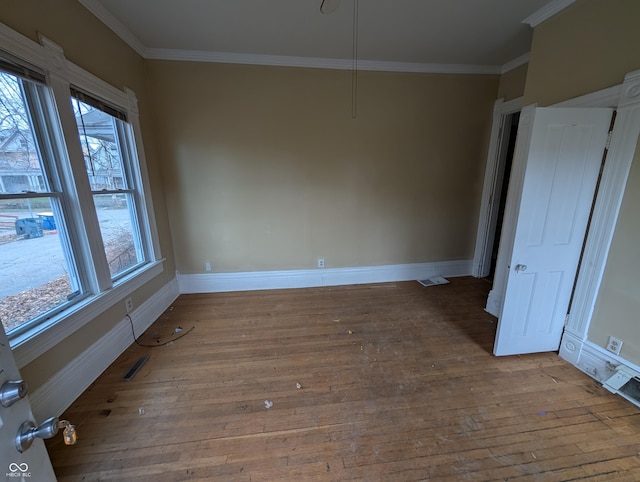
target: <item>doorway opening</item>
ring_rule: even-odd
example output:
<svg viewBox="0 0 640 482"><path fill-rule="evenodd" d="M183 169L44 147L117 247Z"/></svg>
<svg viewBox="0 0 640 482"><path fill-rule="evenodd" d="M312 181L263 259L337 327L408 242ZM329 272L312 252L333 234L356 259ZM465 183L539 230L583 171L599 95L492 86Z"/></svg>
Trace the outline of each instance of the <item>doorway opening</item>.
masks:
<svg viewBox="0 0 640 482"><path fill-rule="evenodd" d="M516 141L520 111L505 115L504 124L504 133L499 151L504 154L499 156L498 176L496 184L495 195L496 199L494 200L498 205L498 209L491 247L491 256L489 273L485 278L491 282L493 282L496 266L506 203L507 194L512 164Z"/></svg>

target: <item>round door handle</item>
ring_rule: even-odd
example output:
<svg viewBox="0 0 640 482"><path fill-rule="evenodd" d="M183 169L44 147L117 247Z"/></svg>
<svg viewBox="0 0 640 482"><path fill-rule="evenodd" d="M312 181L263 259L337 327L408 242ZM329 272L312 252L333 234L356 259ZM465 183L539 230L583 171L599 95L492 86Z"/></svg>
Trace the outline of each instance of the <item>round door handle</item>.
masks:
<svg viewBox="0 0 640 482"><path fill-rule="evenodd" d="M53 437L58 433L59 425L59 421L58 417L51 417L38 426L37 426L31 421L27 421L22 424L16 436L15 441L16 448L20 454L30 448L35 438L47 439Z"/></svg>
<svg viewBox="0 0 640 482"><path fill-rule="evenodd" d="M516 272L525 271L527 270L527 265L522 264L518 264L515 266L515 270Z"/></svg>

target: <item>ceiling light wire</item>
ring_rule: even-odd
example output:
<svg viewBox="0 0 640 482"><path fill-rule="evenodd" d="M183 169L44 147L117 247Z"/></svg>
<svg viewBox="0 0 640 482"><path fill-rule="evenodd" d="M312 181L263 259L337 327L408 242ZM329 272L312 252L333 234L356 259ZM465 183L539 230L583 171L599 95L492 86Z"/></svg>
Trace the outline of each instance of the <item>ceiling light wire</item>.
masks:
<svg viewBox="0 0 640 482"><path fill-rule="evenodd" d="M359 25L358 10L358 0L354 0L353 8L352 51L352 118L357 118L357 102L358 80L357 57L358 59L358 29Z"/></svg>

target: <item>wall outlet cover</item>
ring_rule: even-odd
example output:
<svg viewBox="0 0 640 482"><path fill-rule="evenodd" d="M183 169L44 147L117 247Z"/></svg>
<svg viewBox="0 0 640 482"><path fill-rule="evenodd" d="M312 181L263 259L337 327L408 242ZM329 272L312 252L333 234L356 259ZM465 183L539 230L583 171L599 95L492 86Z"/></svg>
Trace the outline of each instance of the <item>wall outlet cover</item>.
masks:
<svg viewBox="0 0 640 482"><path fill-rule="evenodd" d="M606 347L607 350L617 355L619 355L623 344L623 341L619 339L612 336L609 336L608 341Z"/></svg>

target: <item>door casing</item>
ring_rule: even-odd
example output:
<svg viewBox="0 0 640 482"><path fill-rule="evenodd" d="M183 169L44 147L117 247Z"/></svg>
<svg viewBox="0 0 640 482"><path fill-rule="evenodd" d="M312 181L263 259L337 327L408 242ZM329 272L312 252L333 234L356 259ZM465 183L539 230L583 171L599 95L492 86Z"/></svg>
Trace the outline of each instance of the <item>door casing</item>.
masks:
<svg viewBox="0 0 640 482"><path fill-rule="evenodd" d="M472 270L473 276L480 278L485 277L489 274L491 263L492 248L496 234L496 226L499 210L501 186L504 174L504 166L506 158L508 132L506 123L508 116L522 110L524 98L520 97L506 102L503 97L495 101L493 113L493 118L488 155L485 170L483 190Z"/></svg>

